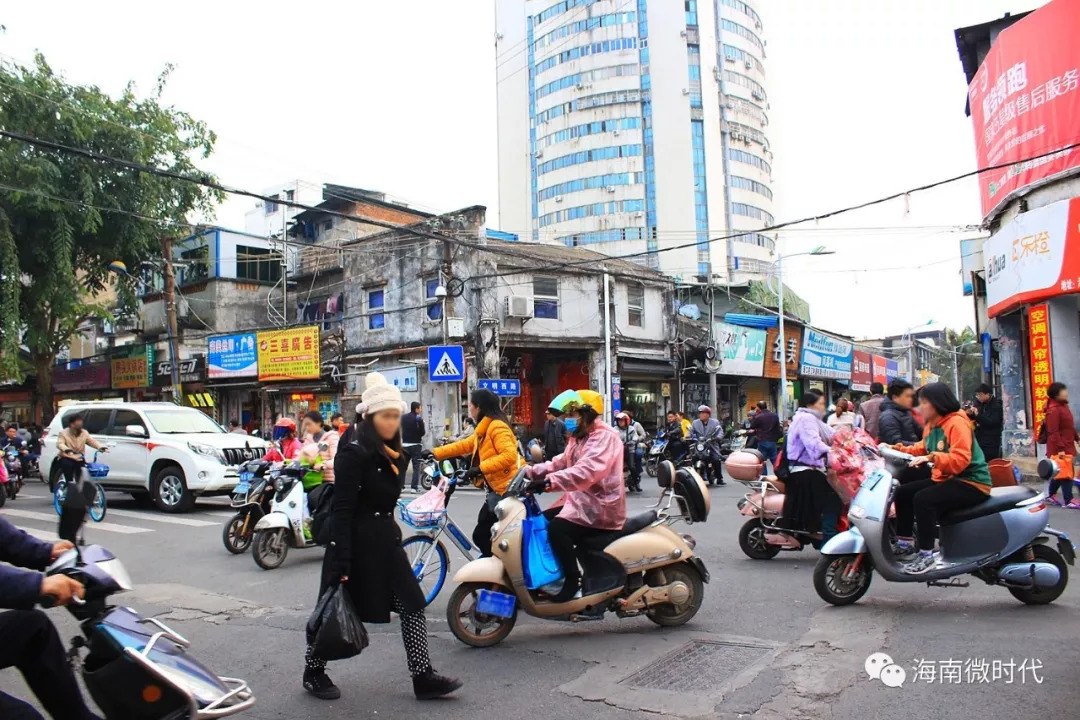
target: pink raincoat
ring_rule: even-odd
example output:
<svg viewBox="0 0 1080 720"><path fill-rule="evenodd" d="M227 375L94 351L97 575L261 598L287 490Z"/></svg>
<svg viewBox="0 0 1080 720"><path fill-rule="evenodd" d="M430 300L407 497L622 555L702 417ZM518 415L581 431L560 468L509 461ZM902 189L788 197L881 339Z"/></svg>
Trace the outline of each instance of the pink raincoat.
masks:
<svg viewBox="0 0 1080 720"><path fill-rule="evenodd" d="M552 507L561 505L560 518L592 529L621 530L626 520L625 486L623 475L623 444L617 431L597 418L590 433L583 441L571 436L564 452L548 462L531 467L528 472L529 478L546 477L553 491L565 492L564 497Z"/></svg>

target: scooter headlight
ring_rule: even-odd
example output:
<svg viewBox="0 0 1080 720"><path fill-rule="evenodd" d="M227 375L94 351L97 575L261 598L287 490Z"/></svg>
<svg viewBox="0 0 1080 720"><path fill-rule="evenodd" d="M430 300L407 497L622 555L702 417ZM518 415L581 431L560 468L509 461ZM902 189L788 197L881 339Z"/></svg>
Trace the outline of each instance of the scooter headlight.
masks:
<svg viewBox="0 0 1080 720"><path fill-rule="evenodd" d="M862 507L858 505L852 504L849 510L849 515L854 518L858 520L863 520L866 516L866 510Z"/></svg>
<svg viewBox="0 0 1080 720"><path fill-rule="evenodd" d="M276 492L281 492L284 488L285 483L284 478L278 477L274 482L274 488Z"/></svg>

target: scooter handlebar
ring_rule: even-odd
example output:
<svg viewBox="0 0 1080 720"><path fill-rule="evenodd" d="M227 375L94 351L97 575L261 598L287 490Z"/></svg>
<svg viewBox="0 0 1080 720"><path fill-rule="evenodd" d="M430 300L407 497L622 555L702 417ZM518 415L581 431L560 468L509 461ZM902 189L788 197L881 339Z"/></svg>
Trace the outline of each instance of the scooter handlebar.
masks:
<svg viewBox="0 0 1080 720"><path fill-rule="evenodd" d="M911 454L899 451L887 445L880 445L878 449L882 456L887 459L896 462L909 463L915 459L915 456L911 455Z"/></svg>

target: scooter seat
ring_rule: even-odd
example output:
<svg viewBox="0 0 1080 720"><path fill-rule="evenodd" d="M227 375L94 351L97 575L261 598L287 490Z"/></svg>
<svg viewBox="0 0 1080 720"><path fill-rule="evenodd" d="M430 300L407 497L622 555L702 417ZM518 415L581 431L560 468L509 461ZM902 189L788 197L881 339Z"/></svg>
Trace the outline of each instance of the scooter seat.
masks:
<svg viewBox="0 0 1080 720"><path fill-rule="evenodd" d="M596 551L603 551L610 544L620 538L640 531L655 522L658 516L656 510L650 510L627 519L622 529L601 534L586 539L580 543L583 548Z"/></svg>
<svg viewBox="0 0 1080 720"><path fill-rule="evenodd" d="M1012 509L1020 502L1031 498L1039 494L1035 490L1021 486L993 488L989 497L981 503L965 508L949 512L940 516L939 525L953 525L969 520L999 513Z"/></svg>

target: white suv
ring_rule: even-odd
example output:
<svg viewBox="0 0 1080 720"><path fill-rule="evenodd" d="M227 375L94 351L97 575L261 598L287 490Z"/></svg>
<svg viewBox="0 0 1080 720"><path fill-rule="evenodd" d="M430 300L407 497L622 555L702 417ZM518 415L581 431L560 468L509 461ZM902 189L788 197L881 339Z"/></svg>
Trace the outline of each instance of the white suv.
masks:
<svg viewBox="0 0 1080 720"><path fill-rule="evenodd" d="M268 446L261 439L228 433L213 420L198 410L169 403L95 402L66 404L53 420L42 439L40 466L49 479L49 485L52 489L60 475L56 438L71 416L78 413L84 416L84 428L92 437L108 447L109 451L99 459L110 467L109 475L101 481L106 489L129 492L136 499L151 499L159 509L168 512L183 512L192 509L196 496L228 494L239 480L237 464L263 456Z"/></svg>

